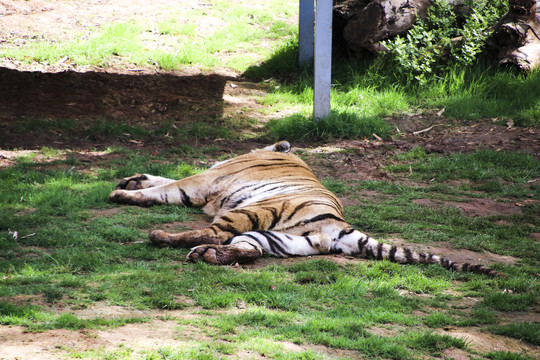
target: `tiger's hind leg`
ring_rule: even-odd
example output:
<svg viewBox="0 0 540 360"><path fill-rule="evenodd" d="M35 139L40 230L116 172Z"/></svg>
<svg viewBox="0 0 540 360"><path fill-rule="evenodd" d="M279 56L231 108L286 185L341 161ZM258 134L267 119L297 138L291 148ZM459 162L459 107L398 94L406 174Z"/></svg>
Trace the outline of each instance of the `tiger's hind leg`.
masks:
<svg viewBox="0 0 540 360"><path fill-rule="evenodd" d="M204 244L214 244L218 245L227 241L232 236L225 233L217 233L207 228L206 229L186 231L179 233L169 233L162 230L154 230L149 235L151 242L160 247L187 248L192 248L192 247Z"/></svg>
<svg viewBox="0 0 540 360"><path fill-rule="evenodd" d="M243 263L250 262L255 260L263 255L263 251L260 247L247 242L238 242L238 243L226 245L203 245L193 248L187 257L188 260L194 262L203 261L210 264L217 265L229 265L237 263Z"/></svg>
<svg viewBox="0 0 540 360"><path fill-rule="evenodd" d="M193 261L197 261L202 260L208 263L224 265L252 261L266 253L279 257L300 256L305 256L328 253L330 251L331 239L327 234L318 233L307 236L301 236L272 231L250 231L234 237L229 244L221 245L203 245L195 247L188 255L188 260Z"/></svg>
<svg viewBox="0 0 540 360"><path fill-rule="evenodd" d="M160 247L191 248L196 246L205 244L220 245L225 243L229 243L232 238L243 233L253 230L260 225L255 222L249 221L247 216L243 212L239 213L229 212L224 215L216 218L208 227L198 230L194 230L177 233L169 233L162 230L155 230L150 233L150 240L155 244Z"/></svg>

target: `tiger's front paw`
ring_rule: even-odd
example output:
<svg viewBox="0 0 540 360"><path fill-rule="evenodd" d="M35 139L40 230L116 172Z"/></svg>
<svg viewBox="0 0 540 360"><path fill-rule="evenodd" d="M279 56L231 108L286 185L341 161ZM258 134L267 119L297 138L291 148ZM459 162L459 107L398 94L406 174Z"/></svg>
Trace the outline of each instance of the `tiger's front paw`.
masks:
<svg viewBox="0 0 540 360"><path fill-rule="evenodd" d="M147 175L141 174L136 174L132 176L124 178L116 185L115 189L130 190L136 190L143 189L148 187L146 183L148 179Z"/></svg>
<svg viewBox="0 0 540 360"><path fill-rule="evenodd" d="M172 247L173 245L170 234L162 230L155 230L151 232L150 231L149 238L152 243L153 243L159 247L163 248L166 247Z"/></svg>
<svg viewBox="0 0 540 360"><path fill-rule="evenodd" d="M116 203L132 205L145 206L143 207L151 206L157 203L157 201L137 191L130 191L121 189L117 189L109 194L109 201Z"/></svg>

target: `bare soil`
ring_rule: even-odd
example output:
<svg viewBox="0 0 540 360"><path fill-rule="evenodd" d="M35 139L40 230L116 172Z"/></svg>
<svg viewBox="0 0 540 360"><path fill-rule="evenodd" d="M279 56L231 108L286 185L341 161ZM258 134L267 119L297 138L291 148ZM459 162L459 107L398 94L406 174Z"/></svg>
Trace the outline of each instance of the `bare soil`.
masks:
<svg viewBox="0 0 540 360"><path fill-rule="evenodd" d="M74 119L83 129L104 118L135 126L157 128L173 118L175 126L180 127L202 119L219 119L223 122L232 117L256 118L260 123L241 131L256 132L269 117L257 99L265 93L264 87L226 69L205 73L195 68L164 72L153 68L111 67L105 69L66 63L48 64L24 63L9 59L0 59L0 169L11 164L14 157L33 152L45 146L61 149L78 156L90 165L114 156L98 151L117 144L153 152L182 145L159 137L143 141L127 136L115 138L81 134L76 136L60 129L49 131L38 129L21 132L17 129L32 119ZM419 146L436 153L468 152L484 146L499 150L524 151L540 157L540 129L497 125L495 119L484 119L473 124L450 121L436 110L419 114L397 116L387 119L399 130L400 136L385 141L351 140L337 141L331 144L293 144L305 151L308 161L320 178L331 177L344 180L365 179L396 179L382 168L397 154ZM88 35L92 29L106 23L130 19L167 18L172 3L167 0L92 0L82 1L60 0L0 0L0 46L17 46L39 40L64 41ZM25 332L25 328L0 326L0 359L57 359L74 352L96 349L117 350L125 346L137 351L169 346L180 348L206 335L195 329L179 329L175 320L160 320L164 315L169 319L180 319L199 315L180 311L154 311L145 315L155 319L147 323L128 325L115 329L74 331L54 330L36 334ZM472 348L480 352L499 350L529 353L540 357L539 349L516 340L478 332L475 328L461 328L444 331L449 335L467 338ZM520 214L519 205L514 203L496 203L490 200L471 200L460 203L440 203L419 198L418 203L428 206L456 206L469 216ZM447 253L451 259L486 263L499 262L513 264L517 259L490 254L451 249L450 245L441 243L423 247L430 251ZM241 153L261 146L264 141L254 140L203 139L187 139L185 143L201 147L217 145L222 153ZM76 315L89 317L104 316L141 316L140 311L97 304ZM357 353L316 346L312 349L332 357L358 357ZM196 216L193 222L168 224L169 228L202 227L209 221L203 216ZM175 11L207 6L204 2L182 0L174 2ZM278 262L285 264L295 263L299 259L272 259L264 258L249 266L255 268ZM209 32L220 23L206 18L199 26ZM444 354L449 358L468 359L467 354L458 350ZM341 264L360 260L335 255L330 258ZM285 347L291 351L300 351L307 348L286 342ZM375 201L380 194L366 191L362 196ZM391 334L391 330L372 329L374 334ZM254 358L254 354L244 353L243 358ZM25 302L39 299L12 299ZM537 312L525 316L538 316ZM354 200L344 199L345 204Z"/></svg>

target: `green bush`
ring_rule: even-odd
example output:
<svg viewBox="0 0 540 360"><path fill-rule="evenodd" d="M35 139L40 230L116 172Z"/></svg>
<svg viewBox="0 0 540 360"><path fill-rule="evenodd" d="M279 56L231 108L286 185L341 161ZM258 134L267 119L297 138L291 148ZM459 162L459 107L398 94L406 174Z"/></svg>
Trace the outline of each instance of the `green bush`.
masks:
<svg viewBox="0 0 540 360"><path fill-rule="evenodd" d="M487 38L490 34L488 27L494 24L507 10L507 1L497 0L493 1L483 0L474 1L470 0L465 0L462 6L452 6L447 1L439 0L434 0L425 20L419 19L404 37L400 36L383 43L390 51L382 58L393 64L398 72L409 80L424 83L434 75L439 75L456 65L467 66L472 65L477 59Z"/></svg>

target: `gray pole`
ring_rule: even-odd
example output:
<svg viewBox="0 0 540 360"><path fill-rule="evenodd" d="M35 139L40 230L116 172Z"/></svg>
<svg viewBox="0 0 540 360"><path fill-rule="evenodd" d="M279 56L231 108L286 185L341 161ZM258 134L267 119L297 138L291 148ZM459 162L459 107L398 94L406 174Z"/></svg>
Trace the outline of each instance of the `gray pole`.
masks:
<svg viewBox="0 0 540 360"><path fill-rule="evenodd" d="M314 117L317 122L322 118L330 115L331 71L332 43L332 11L333 7L332 0L316 0L315 44L314 61Z"/></svg>

